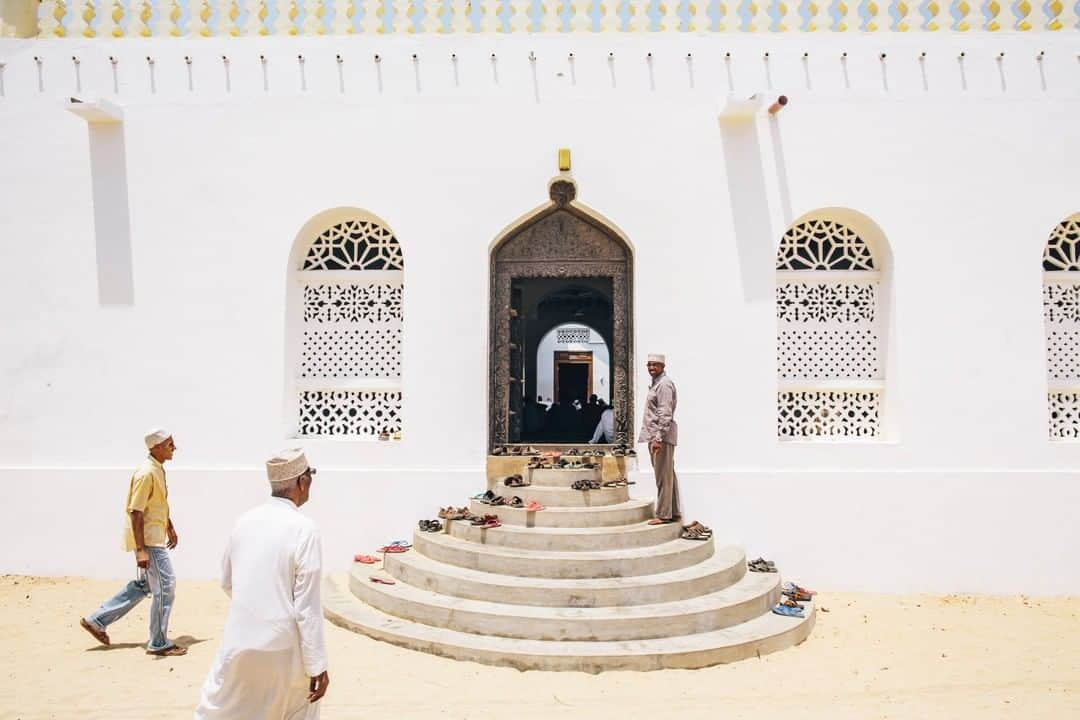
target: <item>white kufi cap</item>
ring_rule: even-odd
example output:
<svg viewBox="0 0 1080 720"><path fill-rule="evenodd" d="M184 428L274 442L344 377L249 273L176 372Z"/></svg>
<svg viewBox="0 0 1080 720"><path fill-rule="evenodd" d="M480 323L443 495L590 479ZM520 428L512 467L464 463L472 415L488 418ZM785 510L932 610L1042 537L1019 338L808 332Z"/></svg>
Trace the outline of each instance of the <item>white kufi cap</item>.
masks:
<svg viewBox="0 0 1080 720"><path fill-rule="evenodd" d="M147 449L151 449L171 438L171 433L161 428L157 428L147 432L144 437L144 441Z"/></svg>
<svg viewBox="0 0 1080 720"><path fill-rule="evenodd" d="M648 357L647 362L655 362L667 365L666 364L666 356L663 354L649 354Z"/></svg>
<svg viewBox="0 0 1080 720"><path fill-rule="evenodd" d="M292 448L279 452L265 463L269 482L274 483L286 481L299 477L310 467L302 449L298 448Z"/></svg>

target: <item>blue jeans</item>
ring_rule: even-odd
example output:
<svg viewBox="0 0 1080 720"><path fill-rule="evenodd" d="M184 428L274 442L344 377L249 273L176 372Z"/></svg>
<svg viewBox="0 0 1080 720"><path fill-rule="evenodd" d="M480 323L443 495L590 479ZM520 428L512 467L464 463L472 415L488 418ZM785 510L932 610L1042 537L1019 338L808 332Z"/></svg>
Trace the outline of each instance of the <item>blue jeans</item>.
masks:
<svg viewBox="0 0 1080 720"><path fill-rule="evenodd" d="M150 637L146 650L155 651L162 650L173 645L167 636L168 623L174 601L176 581L167 549L163 547L146 547L149 558L147 570L140 569L138 579L130 581L120 592L105 602L93 613L86 617L87 622L104 632L106 627L125 615L145 598L152 595L152 603L149 622Z"/></svg>

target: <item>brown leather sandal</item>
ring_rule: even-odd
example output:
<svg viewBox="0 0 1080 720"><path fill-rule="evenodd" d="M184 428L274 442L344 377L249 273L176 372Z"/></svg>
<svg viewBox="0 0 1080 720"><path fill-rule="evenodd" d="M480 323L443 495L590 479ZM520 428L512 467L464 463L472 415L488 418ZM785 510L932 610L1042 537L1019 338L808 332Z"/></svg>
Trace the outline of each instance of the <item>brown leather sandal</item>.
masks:
<svg viewBox="0 0 1080 720"><path fill-rule="evenodd" d="M85 618L80 618L80 626L95 638L100 644L107 646L111 644L110 640L106 632L95 627L88 622Z"/></svg>
<svg viewBox="0 0 1080 720"><path fill-rule="evenodd" d="M145 651L147 655L162 657L173 657L186 655L188 651L187 648L176 645L173 645L163 649L154 651L149 650Z"/></svg>

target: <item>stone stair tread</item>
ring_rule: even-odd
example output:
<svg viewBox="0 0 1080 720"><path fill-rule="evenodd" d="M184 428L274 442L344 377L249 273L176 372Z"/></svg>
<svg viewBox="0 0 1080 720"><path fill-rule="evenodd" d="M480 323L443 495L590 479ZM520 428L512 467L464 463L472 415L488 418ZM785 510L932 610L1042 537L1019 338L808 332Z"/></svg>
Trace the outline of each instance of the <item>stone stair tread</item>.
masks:
<svg viewBox="0 0 1080 720"><path fill-rule="evenodd" d="M616 512L638 508L651 505L653 501L651 499L632 498L623 502L591 507L587 506L556 506L546 507L541 511L536 511L537 515L544 513L561 513L574 514ZM487 508L489 514L498 514L498 511L509 510L524 511L524 508L512 508L508 506L494 506L486 505L477 501L471 501L480 508ZM524 496L517 492L504 494L503 497ZM508 490L521 490L524 488L508 488Z"/></svg>
<svg viewBox="0 0 1080 720"><path fill-rule="evenodd" d="M404 553L394 557L394 562L407 564L431 573L459 578L486 585L523 588L593 591L614 588L633 588L689 580L724 570L738 563L745 562L745 556L741 549L735 546L718 547L711 557L699 563L679 569L647 575L601 578L552 578L510 575L483 571L442 562L417 553ZM356 564L353 572L366 572L370 575L371 566Z"/></svg>
<svg viewBox="0 0 1080 720"><path fill-rule="evenodd" d="M659 544L635 548L581 551L552 551L530 550L477 543L456 538L445 533L426 533L416 530L414 534L414 544L419 539L467 551L508 558L547 561L565 560L569 561L610 560L636 558L646 558L659 555L679 553L700 545L704 541L688 540L680 538Z"/></svg>
<svg viewBox="0 0 1080 720"><path fill-rule="evenodd" d="M568 487L537 485L530 485L516 488L501 487L494 493L508 499L518 495L527 502L531 499L536 499L548 507L588 507L607 506L625 502L630 499L628 486L581 491ZM497 511L498 507L488 506Z"/></svg>
<svg viewBox="0 0 1080 720"><path fill-rule="evenodd" d="M649 499L634 499L606 505L578 506L549 506L545 510L531 512L523 509L504 506L493 508L473 500L468 508L474 513L481 514L491 514L493 509L505 525L536 527L598 527L627 524L640 521L652 517L653 501Z"/></svg>
<svg viewBox="0 0 1080 720"><path fill-rule="evenodd" d="M556 607L506 604L498 602L468 599L441 594L400 582L394 585L371 584L366 575L357 578L359 582L370 583L370 590L411 603L433 606L449 611L457 611L527 621L531 619L588 620L638 620L676 617L726 608L759 598L772 592L779 584L779 575L772 573L748 573L729 587L692 598L653 604L598 607Z"/></svg>
<svg viewBox="0 0 1080 720"><path fill-rule="evenodd" d="M556 536L581 535L606 535L616 533L642 533L655 532L658 526L649 525L647 521L623 525L580 527L553 527L547 526L533 527L518 525L504 524L500 527L487 531L495 534L510 533L538 534ZM496 512L502 508L495 508Z"/></svg>
<svg viewBox="0 0 1080 720"><path fill-rule="evenodd" d="M694 668L738 660L787 648L804 640L812 629L815 614L812 603L806 603L806 618L790 618L767 613L735 626L688 635L648 639L612 641L574 641L528 640L467 633L420 624L380 612L354 598L337 578L327 578L324 590L324 610L328 619L338 625L393 644L444 656L496 665L507 665L521 669L574 670L593 672L618 669L635 670L652 670L664 668Z"/></svg>

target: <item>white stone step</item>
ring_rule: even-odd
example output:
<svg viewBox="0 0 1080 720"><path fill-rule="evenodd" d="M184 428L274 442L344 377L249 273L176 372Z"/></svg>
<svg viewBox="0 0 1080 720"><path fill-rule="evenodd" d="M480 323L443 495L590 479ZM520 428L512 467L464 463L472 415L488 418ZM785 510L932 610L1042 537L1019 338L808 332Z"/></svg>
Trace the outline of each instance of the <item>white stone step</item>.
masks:
<svg viewBox="0 0 1080 720"><path fill-rule="evenodd" d="M558 487L533 485L519 488L493 488L496 495L500 495L508 500L515 496L521 497L526 503L531 500L535 500L548 507L593 507L624 503L630 499L628 487L605 488L584 491Z"/></svg>
<svg viewBox="0 0 1080 720"><path fill-rule="evenodd" d="M536 640L583 640L606 641L644 639L706 632L739 624L767 612L780 598L778 575L771 573L748 573L731 587L697 597L664 603L619 607L578 608L516 605L442 595L404 583L388 585L371 582L371 570L352 573L349 590L360 600L385 613L420 623L464 632Z"/></svg>
<svg viewBox="0 0 1080 720"><path fill-rule="evenodd" d="M806 617L801 619L779 616L768 612L735 626L703 633L643 640L615 641L557 641L527 640L472 634L416 623L383 613L359 601L348 592L343 579L327 578L323 597L325 614L330 621L344 628L404 647L452 658L528 670L544 670L598 672L609 670L653 670L667 668L697 668L749 658L784 649L803 641L813 628L814 610L812 603L806 603Z"/></svg>
<svg viewBox="0 0 1080 720"><path fill-rule="evenodd" d="M414 550L441 562L487 572L534 577L577 578L604 578L651 574L670 571L689 566L702 561L711 556L714 549L712 539L705 541L677 539L659 545L621 550L567 552L523 550L493 546L458 539L444 533L428 533L416 531L413 536Z"/></svg>
<svg viewBox="0 0 1080 720"><path fill-rule="evenodd" d="M664 573L616 578L574 579L524 577L485 572L442 563L415 552L385 555L385 571L398 580L420 588L445 595L478 600L497 600L506 604L554 607L602 607L640 605L677 601L706 594L731 586L746 574L745 556L741 548L734 546L718 547L712 557L691 566ZM368 578L373 566L356 564L353 572Z"/></svg>
<svg viewBox="0 0 1080 720"><path fill-rule="evenodd" d="M644 499L630 499L625 502L594 507L548 507L544 510L534 512L502 506L494 508L474 500L470 502L470 511L476 514L497 514L504 525L513 525L529 527L565 527L576 528L627 525L646 520L653 516L653 501Z"/></svg>
<svg viewBox="0 0 1080 720"><path fill-rule="evenodd" d="M531 550L547 550L568 552L633 548L660 544L680 537L682 526L677 523L662 525L648 525L646 521L630 525L593 528L531 528L518 525L506 525L488 530L460 520L447 523L446 530L453 537L486 545Z"/></svg>
<svg viewBox="0 0 1080 720"><path fill-rule="evenodd" d="M527 468L523 475L526 481L538 486L570 487L578 479L600 480L602 476L602 469L597 467L592 469L563 469Z"/></svg>

